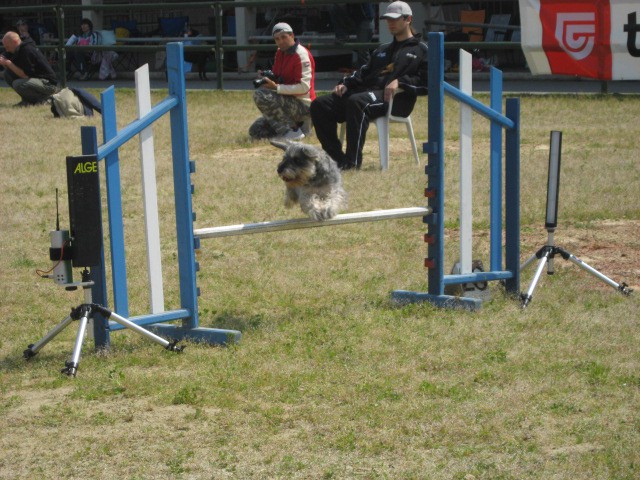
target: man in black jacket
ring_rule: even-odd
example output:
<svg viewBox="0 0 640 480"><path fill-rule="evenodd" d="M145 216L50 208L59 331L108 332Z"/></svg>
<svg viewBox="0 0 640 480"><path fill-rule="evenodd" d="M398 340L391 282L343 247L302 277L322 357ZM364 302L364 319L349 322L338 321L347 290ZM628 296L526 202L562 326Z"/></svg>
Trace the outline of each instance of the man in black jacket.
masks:
<svg viewBox="0 0 640 480"><path fill-rule="evenodd" d="M381 46L374 51L369 62L358 71L342 80L334 89L332 94L319 97L311 104L311 115L317 136L323 148L338 164L341 169L360 168L362 161L362 150L370 120L385 115L390 101L398 89L403 89L394 98L392 114L399 116L407 116L411 113L418 95L427 93L427 46L420 41L420 34L414 34L411 27L412 11L406 2L396 1L388 5L386 12L380 18L386 20L390 33L395 37L392 42ZM342 146L337 134L337 123L346 122L346 153L342 152Z"/></svg>
<svg viewBox="0 0 640 480"><path fill-rule="evenodd" d="M45 103L49 97L57 91L57 77L44 55L31 43L22 42L20 36L15 32L7 32L3 38L3 45L7 52L0 56L0 64L5 70L4 74L5 80L21 97L21 102L16 106L27 106Z"/></svg>

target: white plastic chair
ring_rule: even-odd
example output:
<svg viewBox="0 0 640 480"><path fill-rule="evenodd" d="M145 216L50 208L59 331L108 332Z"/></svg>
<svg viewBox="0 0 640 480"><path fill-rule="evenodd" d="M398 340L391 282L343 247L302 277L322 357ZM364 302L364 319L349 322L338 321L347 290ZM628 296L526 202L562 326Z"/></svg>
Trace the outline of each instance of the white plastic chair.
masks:
<svg viewBox="0 0 640 480"><path fill-rule="evenodd" d="M378 133L379 152L381 169L387 171L389 164L389 122L402 123L406 125L407 131L412 147L414 157L417 165L420 165L420 161L412 123L410 114L407 118L391 115L393 104L393 97L389 103L388 111L385 116L379 117L374 120ZM341 123L340 136L341 142L344 142L345 134L345 124ZM401 93L400 89L395 93Z"/></svg>

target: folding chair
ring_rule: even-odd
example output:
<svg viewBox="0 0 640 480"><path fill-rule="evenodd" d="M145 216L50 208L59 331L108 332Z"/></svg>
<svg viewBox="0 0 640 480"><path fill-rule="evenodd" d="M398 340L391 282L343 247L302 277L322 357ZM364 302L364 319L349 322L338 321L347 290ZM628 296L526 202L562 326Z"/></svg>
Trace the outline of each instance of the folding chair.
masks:
<svg viewBox="0 0 640 480"><path fill-rule="evenodd" d="M504 28L494 27L488 27L486 31L485 38L485 42L493 42L506 41L508 32L508 29ZM510 14L494 14L490 16L489 24L494 25L503 26L505 27L509 25L511 16Z"/></svg>
<svg viewBox="0 0 640 480"><path fill-rule="evenodd" d="M126 42L121 39L138 36L137 20L131 19L129 20L112 20L112 29L115 33L116 41L117 44L126 44ZM133 71L137 69L139 65L139 55L137 52L127 51L122 51L118 53L118 57L114 62L114 67L116 70L129 71Z"/></svg>
<svg viewBox="0 0 640 480"><path fill-rule="evenodd" d="M386 115L374 119L373 122L376 126L378 133L379 152L381 169L386 171L389 166L389 133L390 123L402 123L406 125L408 137L411 143L413 154L417 165L420 165L420 161L411 118L410 115L406 117L395 116L391 114L393 106L393 97L390 102ZM341 123L340 136L341 142L344 142L345 134L345 124Z"/></svg>
<svg viewBox="0 0 640 480"><path fill-rule="evenodd" d="M403 117L395 116L391 114L393 106L393 97L389 103L389 107L386 115L382 117L378 117L374 121L378 131L378 135L380 162L382 170L387 170L389 163L389 130L391 122L406 124L407 131L412 147L413 154L417 165L420 165L420 161L412 123L411 116Z"/></svg>
<svg viewBox="0 0 640 480"><path fill-rule="evenodd" d="M507 41L509 30L506 28L500 28L501 25L505 27L509 25L511 16L510 14L493 14L489 20L489 24L498 26L496 27L487 27L485 35L485 42L500 42ZM500 52L497 52L490 56L490 64L497 67L499 65L501 56Z"/></svg>
<svg viewBox="0 0 640 480"><path fill-rule="evenodd" d="M181 16L179 17L165 17L159 18L160 34L164 37L180 37L186 30L189 24L189 16Z"/></svg>

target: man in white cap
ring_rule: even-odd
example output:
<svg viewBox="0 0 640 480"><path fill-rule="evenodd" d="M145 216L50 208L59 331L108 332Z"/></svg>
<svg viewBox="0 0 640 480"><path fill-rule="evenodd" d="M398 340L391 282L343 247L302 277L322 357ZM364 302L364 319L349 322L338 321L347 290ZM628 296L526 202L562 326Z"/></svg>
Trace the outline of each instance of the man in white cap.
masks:
<svg viewBox="0 0 640 480"><path fill-rule="evenodd" d="M249 134L252 139L269 138L283 140L302 140L305 136L304 130L310 127L309 111L311 103L316 97L314 87L315 63L311 53L296 40L292 29L289 24L281 22L276 24L271 31L277 47L274 63L272 68L273 78L263 74L255 83L260 84L254 93L254 102L263 115L250 126Z"/></svg>
<svg viewBox="0 0 640 480"><path fill-rule="evenodd" d="M410 6L402 1L395 1L387 6L386 12L379 18L386 20L389 31L394 37L392 42L381 46L373 52L368 63L359 70L341 80L330 95L318 97L311 105L311 115L317 136L323 148L338 164L341 169L360 168L362 163L362 152L370 120L386 114L389 102L393 97L393 115L406 117L411 113L418 95L427 94L427 47L420 39L420 35L414 33L411 27L412 13ZM342 146L337 134L337 123L346 122L346 152L342 151Z"/></svg>

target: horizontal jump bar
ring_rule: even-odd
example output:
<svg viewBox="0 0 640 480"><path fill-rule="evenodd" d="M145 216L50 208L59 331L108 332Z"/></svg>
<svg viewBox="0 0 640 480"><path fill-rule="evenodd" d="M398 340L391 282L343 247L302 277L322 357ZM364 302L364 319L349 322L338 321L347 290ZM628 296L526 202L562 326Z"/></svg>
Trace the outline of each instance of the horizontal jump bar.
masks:
<svg viewBox="0 0 640 480"><path fill-rule="evenodd" d="M198 229L194 230L194 236L201 239L243 235L285 230L320 227L353 223L368 222L421 216L430 215L432 211L431 207L411 207L405 208L341 214L325 221L316 221L309 218L302 218L233 225Z"/></svg>

